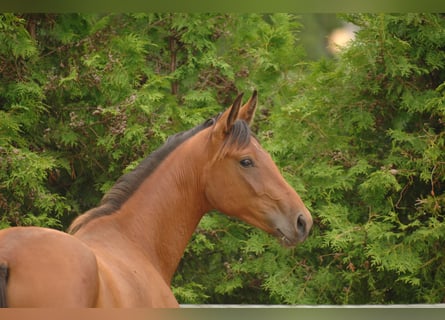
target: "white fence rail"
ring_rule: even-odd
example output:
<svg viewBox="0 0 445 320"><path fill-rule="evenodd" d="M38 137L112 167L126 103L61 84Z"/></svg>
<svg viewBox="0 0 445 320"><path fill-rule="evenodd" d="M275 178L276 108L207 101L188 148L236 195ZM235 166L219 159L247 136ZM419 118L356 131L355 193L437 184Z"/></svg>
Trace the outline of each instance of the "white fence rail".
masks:
<svg viewBox="0 0 445 320"><path fill-rule="evenodd" d="M207 308L234 309L238 308L242 309L251 308L262 308L293 309L371 309L369 308L378 309L398 309L415 308L419 309L436 308L445 308L445 304L400 304L378 305L268 305L236 304L181 304L180 307L183 308ZM444 320L445 318L445 312L444 314Z"/></svg>

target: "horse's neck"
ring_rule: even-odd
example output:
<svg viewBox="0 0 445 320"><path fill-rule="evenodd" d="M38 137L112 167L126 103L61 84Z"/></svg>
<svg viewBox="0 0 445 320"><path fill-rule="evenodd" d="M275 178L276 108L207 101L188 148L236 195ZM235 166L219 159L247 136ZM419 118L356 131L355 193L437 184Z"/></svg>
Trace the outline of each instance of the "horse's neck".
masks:
<svg viewBox="0 0 445 320"><path fill-rule="evenodd" d="M105 225L112 226L122 235L136 245L128 250L142 250L144 255L149 257L152 263L162 275L166 281L170 281L184 252L185 248L202 216L206 212L211 209L205 199L200 171L206 162L201 159L205 150L196 150L194 146L190 148L192 141L187 141L170 154L122 206L118 212L103 218L110 220ZM102 224L98 221L90 226L100 228ZM201 149L203 144L197 144Z"/></svg>

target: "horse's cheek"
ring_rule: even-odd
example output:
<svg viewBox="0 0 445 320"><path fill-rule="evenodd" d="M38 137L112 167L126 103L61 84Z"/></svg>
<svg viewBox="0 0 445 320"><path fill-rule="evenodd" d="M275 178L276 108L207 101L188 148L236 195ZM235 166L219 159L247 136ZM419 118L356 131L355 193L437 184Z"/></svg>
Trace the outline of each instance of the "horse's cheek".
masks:
<svg viewBox="0 0 445 320"><path fill-rule="evenodd" d="M267 181L265 182L258 173L256 168L253 168L241 175L244 181L245 181L245 185L242 187L245 189L246 193L254 193L247 196L259 196L265 193L265 183L267 183Z"/></svg>

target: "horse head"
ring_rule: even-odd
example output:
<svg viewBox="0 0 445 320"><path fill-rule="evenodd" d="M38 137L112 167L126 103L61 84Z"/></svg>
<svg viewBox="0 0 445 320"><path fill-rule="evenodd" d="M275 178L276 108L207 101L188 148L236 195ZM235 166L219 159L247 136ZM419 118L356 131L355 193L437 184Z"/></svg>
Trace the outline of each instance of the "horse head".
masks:
<svg viewBox="0 0 445 320"><path fill-rule="evenodd" d="M209 146L210 160L207 165L207 174L205 189L206 197L212 207L227 215L236 217L277 237L283 245L291 247L305 240L312 226L313 221L310 213L303 203L300 197L295 191L285 180L269 154L263 149L258 141L252 134L249 127L253 119L257 104L257 92L255 91L247 103L241 106L242 94L237 97L231 107L229 108L216 119L210 130Z"/></svg>

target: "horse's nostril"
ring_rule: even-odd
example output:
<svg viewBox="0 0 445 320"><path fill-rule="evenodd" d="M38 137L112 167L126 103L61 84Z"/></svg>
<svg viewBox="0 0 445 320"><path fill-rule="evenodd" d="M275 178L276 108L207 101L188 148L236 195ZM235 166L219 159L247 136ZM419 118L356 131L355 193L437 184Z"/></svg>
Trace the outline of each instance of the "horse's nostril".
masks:
<svg viewBox="0 0 445 320"><path fill-rule="evenodd" d="M303 215L299 215L297 219L297 231L301 234L299 235L305 236L307 232L307 223L304 216Z"/></svg>

